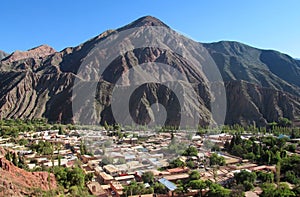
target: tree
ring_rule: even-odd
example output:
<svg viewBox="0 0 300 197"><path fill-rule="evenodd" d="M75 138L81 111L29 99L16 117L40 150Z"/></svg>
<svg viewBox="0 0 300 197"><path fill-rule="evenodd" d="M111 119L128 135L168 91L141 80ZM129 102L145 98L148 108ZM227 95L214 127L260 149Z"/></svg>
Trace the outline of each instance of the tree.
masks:
<svg viewBox="0 0 300 197"><path fill-rule="evenodd" d="M169 163L169 166L172 168L180 167L184 167L185 165L185 163L178 158L173 160Z"/></svg>
<svg viewBox="0 0 300 197"><path fill-rule="evenodd" d="M228 189L226 189L220 185L215 183L211 183L209 186L209 190L207 194L207 196L212 197L229 197L230 195L230 190Z"/></svg>
<svg viewBox="0 0 300 197"><path fill-rule="evenodd" d="M116 131L120 131L121 129L121 125L119 124L114 124L113 126L113 130Z"/></svg>
<svg viewBox="0 0 300 197"><path fill-rule="evenodd" d="M237 183L238 184L242 184L246 181L251 182L249 183L254 183L257 177L255 172L250 172L246 170L243 170L238 173L234 173L234 177Z"/></svg>
<svg viewBox="0 0 300 197"><path fill-rule="evenodd" d="M237 144L233 145L232 149L231 150L231 154L232 154L239 157L243 157L244 153L245 155L245 150L243 148L240 144L236 145Z"/></svg>
<svg viewBox="0 0 300 197"><path fill-rule="evenodd" d="M12 158L12 163L16 166L18 166L18 158L17 153L13 153Z"/></svg>
<svg viewBox="0 0 300 197"><path fill-rule="evenodd" d="M58 134L60 135L64 135L65 133L65 128L63 126L59 126L59 129Z"/></svg>
<svg viewBox="0 0 300 197"><path fill-rule="evenodd" d="M94 176L94 174L92 173L87 173L85 176L85 182L88 182L92 180Z"/></svg>
<svg viewBox="0 0 300 197"><path fill-rule="evenodd" d="M27 139L23 138L21 138L18 142L18 144L25 146L29 143Z"/></svg>
<svg viewBox="0 0 300 197"><path fill-rule="evenodd" d="M154 175L153 172L149 171L142 174L142 179L144 183L153 183L154 179Z"/></svg>
<svg viewBox="0 0 300 197"><path fill-rule="evenodd" d="M129 185L125 186L123 191L126 196L131 195L136 195L149 194L153 193L153 189L151 187L149 188L145 188L145 185L142 183L137 183L136 181L132 181Z"/></svg>
<svg viewBox="0 0 300 197"><path fill-rule="evenodd" d="M287 150L291 152L295 153L296 149L297 148L295 144L291 144L287 146Z"/></svg>
<svg viewBox="0 0 300 197"><path fill-rule="evenodd" d="M275 194L276 197L292 197L296 196L295 194L289 187L286 183L281 183L277 186Z"/></svg>
<svg viewBox="0 0 300 197"><path fill-rule="evenodd" d="M154 193L159 194L167 194L168 192L167 188L162 184L158 182L156 182L153 187L154 189Z"/></svg>
<svg viewBox="0 0 300 197"><path fill-rule="evenodd" d="M74 167L76 168L70 169L67 171L67 179L70 184L70 186L76 186L82 188L83 188L85 181L85 177L84 173L82 169L78 167Z"/></svg>
<svg viewBox="0 0 300 197"><path fill-rule="evenodd" d="M263 192L262 192L260 196L263 197L274 197L275 195L276 188L274 184L268 183L263 183L261 187Z"/></svg>
<svg viewBox="0 0 300 197"><path fill-rule="evenodd" d="M177 189L176 187L175 192L181 196L183 196L183 194L187 193L188 190L187 185L186 185L181 181L179 180L177 183Z"/></svg>
<svg viewBox="0 0 300 197"><path fill-rule="evenodd" d="M5 158L9 161L13 160L12 159L12 155L9 151L5 154Z"/></svg>
<svg viewBox="0 0 300 197"><path fill-rule="evenodd" d="M210 158L210 163L211 167L213 165L218 165L222 166L225 165L225 158L221 156L218 156L218 154L214 153L210 156L209 160Z"/></svg>
<svg viewBox="0 0 300 197"><path fill-rule="evenodd" d="M43 142L45 141L39 141L38 144L33 144L31 145L31 149L35 150L37 153L45 155L51 155L53 153L53 149L51 143L47 141Z"/></svg>
<svg viewBox="0 0 300 197"><path fill-rule="evenodd" d="M278 126L285 127L290 127L292 125L292 121L287 118L283 117L282 117L280 118L279 119Z"/></svg>
<svg viewBox="0 0 300 197"><path fill-rule="evenodd" d="M199 180L201 177L199 172L195 170L191 172L189 176L189 180Z"/></svg>
<svg viewBox="0 0 300 197"><path fill-rule="evenodd" d="M105 155L102 159L102 164L104 165L113 164L113 158L106 156Z"/></svg>
<svg viewBox="0 0 300 197"><path fill-rule="evenodd" d="M190 160L186 162L186 164L190 169L194 169L196 165L195 165L194 161Z"/></svg>
<svg viewBox="0 0 300 197"><path fill-rule="evenodd" d="M284 183L279 183L277 187L277 189L274 184L266 183L261 186L263 192L262 192L260 196L263 197L292 197L296 196L294 192L291 190L290 190L288 185Z"/></svg>
<svg viewBox="0 0 300 197"><path fill-rule="evenodd" d="M300 179L296 176L294 171L287 171L285 174L284 179L290 183L294 184L298 184L300 183Z"/></svg>
<svg viewBox="0 0 300 197"><path fill-rule="evenodd" d="M109 130L109 126L107 122L105 120L104 125L104 127L107 132Z"/></svg>
<svg viewBox="0 0 300 197"><path fill-rule="evenodd" d="M271 171L271 173L267 173L259 171L258 173L257 171L257 178L261 180L262 182L267 183L273 183L274 179L274 175Z"/></svg>
<svg viewBox="0 0 300 197"><path fill-rule="evenodd" d="M244 181L243 184L243 185L245 189L245 191L249 191L253 189L254 187L253 183L248 181Z"/></svg>
<svg viewBox="0 0 300 197"><path fill-rule="evenodd" d="M85 155L87 153L86 146L82 140L81 139L80 146L80 153L81 155Z"/></svg>
<svg viewBox="0 0 300 197"><path fill-rule="evenodd" d="M207 186L207 185L205 181L201 180L193 180L189 182L188 186L192 188L192 189L196 189L200 190L199 193L200 197L202 196L202 190L208 187Z"/></svg>
<svg viewBox="0 0 300 197"><path fill-rule="evenodd" d="M198 155L198 151L196 147L192 146L190 146L184 151L183 155L186 156L197 156Z"/></svg>

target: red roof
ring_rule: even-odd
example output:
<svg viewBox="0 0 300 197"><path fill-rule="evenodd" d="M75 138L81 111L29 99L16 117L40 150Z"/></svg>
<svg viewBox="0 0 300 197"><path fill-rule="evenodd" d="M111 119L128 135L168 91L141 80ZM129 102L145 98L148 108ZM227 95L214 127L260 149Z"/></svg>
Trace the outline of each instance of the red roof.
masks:
<svg viewBox="0 0 300 197"><path fill-rule="evenodd" d="M188 168L186 167L182 167L184 168L177 167L179 168L167 169L168 172L173 173L181 173L189 171L188 170Z"/></svg>

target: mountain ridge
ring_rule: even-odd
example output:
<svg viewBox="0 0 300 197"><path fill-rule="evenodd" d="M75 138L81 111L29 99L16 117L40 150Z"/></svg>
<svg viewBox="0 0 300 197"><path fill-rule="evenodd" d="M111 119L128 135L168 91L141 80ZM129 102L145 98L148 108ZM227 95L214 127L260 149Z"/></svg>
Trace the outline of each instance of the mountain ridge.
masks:
<svg viewBox="0 0 300 197"><path fill-rule="evenodd" d="M276 121L281 117L286 117L296 122L300 116L300 61L296 60L285 54L271 50L263 50L237 42L226 41L211 43L200 43L208 52L219 69L224 81L227 95L227 115L224 124L251 124L255 122L259 125L265 125L269 122ZM65 48L61 51L39 56L28 57L7 62L2 60L0 64L0 77L6 80L0 84L0 102L1 118L35 118L44 117L53 122L73 123L76 115L72 112L72 100L75 95L71 96L75 79L81 80L77 74L78 70L85 58L98 43L103 41L111 35L124 30L145 26L161 26L171 28L158 19L150 16L146 16L115 30L109 30L77 46ZM147 47L142 49L135 49L120 56L110 64L110 68L103 77L103 81L100 81L97 91L98 114L87 113L94 117L97 122L115 123L111 110L111 91L117 78L123 76L125 71L137 65L134 60L138 60L139 64L147 62L159 62L172 65L176 68L180 68L191 81L195 89L196 86L199 101L201 105L197 112L203 113L201 125L209 124L209 104L212 99L208 92L208 85L201 79L202 75L195 70L183 59L175 54L160 49ZM133 114L137 114L143 123L149 119L150 115L143 110L152 102L161 102L156 99L149 101L153 98L160 98L169 109L170 96L164 98L161 87L153 86L146 86L138 92L148 95L136 103L136 112L132 111ZM97 67L87 67L88 73L93 73L95 69L99 69L101 65ZM237 101L241 107L236 108Z"/></svg>

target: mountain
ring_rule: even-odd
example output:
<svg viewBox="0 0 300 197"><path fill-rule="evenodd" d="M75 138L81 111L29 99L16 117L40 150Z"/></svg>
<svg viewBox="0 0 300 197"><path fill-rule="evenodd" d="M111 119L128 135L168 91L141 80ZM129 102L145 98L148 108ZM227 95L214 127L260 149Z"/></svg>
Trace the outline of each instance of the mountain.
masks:
<svg viewBox="0 0 300 197"><path fill-rule="evenodd" d="M154 17L146 16L116 30L109 30L75 47L70 47L56 53L51 47L43 46L23 52L16 52L0 61L0 76L2 80L0 84L0 102L1 118L35 118L44 117L53 122L71 123L80 121L84 123L115 123L117 115L126 122L129 113L135 122L142 124L148 123L157 116L154 111L162 112L162 106L152 104L159 103L165 107L167 115L166 124L171 125L176 125L182 120L197 119L197 124L206 125L211 124L211 117L222 120L222 109L212 114L214 105L218 100L220 96L210 94L211 88L220 86L224 83L227 103L225 107L227 114L225 118L225 124L236 124L234 123L265 125L269 122L276 121L281 117L286 117L290 119L297 125L300 121L300 61L294 59L289 56L276 51L258 49L241 43L224 41L213 43L198 43L175 33L170 27ZM165 85L156 83L140 84L135 89L128 102L123 96L130 93L129 87L134 85L137 80L143 81L148 77L141 75L134 76L128 71L133 70L139 74L139 67L155 76L164 76L164 80L172 83ZM117 101L118 106L124 105L123 100L130 106L127 115L122 113L127 112L126 108L119 110L117 114L113 114L112 105L114 101L112 97L115 88L120 86L122 94ZM202 61L200 66L191 63L191 59L181 56L186 51L191 51L192 55ZM209 78L219 77L211 70L213 66L217 67L224 82L220 83L218 81L210 82ZM187 102L179 110L180 96L173 91L182 92ZM144 46L142 44L152 42L164 47ZM95 104L91 99L91 86L95 89ZM115 53L116 55L106 68L105 61ZM119 54L114 51L115 47L128 49ZM190 93L191 88L196 92L196 96ZM149 27L159 27L153 29L149 32ZM172 79L178 77L176 84ZM148 35L143 38L141 43L141 35ZM96 111L89 108L92 104ZM168 85L174 88L172 93ZM79 99L80 105L74 105ZM156 63L155 67L149 63ZM216 107L223 108L222 104ZM126 33L126 38L121 37ZM153 105L157 110L152 109Z"/></svg>
<svg viewBox="0 0 300 197"><path fill-rule="evenodd" d="M6 57L7 56L9 55L5 52L0 50L0 60Z"/></svg>

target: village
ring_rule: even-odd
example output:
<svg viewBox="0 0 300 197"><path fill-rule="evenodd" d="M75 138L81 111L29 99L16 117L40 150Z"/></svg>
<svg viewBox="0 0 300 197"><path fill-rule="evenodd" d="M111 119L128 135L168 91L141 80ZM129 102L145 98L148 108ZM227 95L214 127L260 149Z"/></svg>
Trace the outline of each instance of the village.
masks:
<svg viewBox="0 0 300 197"><path fill-rule="evenodd" d="M67 168L71 168L79 163L86 174L90 173L93 175L91 180L85 184L92 195L100 197L117 196L133 196L132 191L124 194L124 189L133 181L144 184L145 188L150 187L149 183L143 181L143 174L150 172L153 174L154 181L164 185L168 191L164 194L143 194L137 195L146 197L151 196L183 196L183 194L178 194L177 189L178 182L188 180L192 171L198 171L200 175L200 180L208 180L221 185L225 185L233 181L234 174L243 170L256 172L261 171L265 172L276 173L276 165L263 165L230 154L224 150L225 143L230 141L233 137L233 135L223 133L207 135L198 135L194 132L181 131L171 132L137 131L108 131L104 129L101 130L70 130L69 132L62 134L57 130L48 130L31 133L20 133L18 139L27 139L32 144L37 144L42 141L49 142L54 149L52 154L45 155L38 153L27 146L15 144L10 142L9 138L0 138L0 146L6 149L15 151L18 155L23 157L25 162L30 170L38 168L43 169L51 168L53 166L62 166ZM212 165L210 159L213 154L223 158L225 163L222 165L217 164ZM258 187L246 192L246 196L257 196L263 191ZM199 193L204 194L206 190L189 189L184 196L192 196ZM191 155L187 155L181 154L189 147L193 147L197 150L197 154ZM169 164L176 159L187 165L175 166ZM247 140L253 136L253 134L242 134L242 138ZM299 145L295 153L299 155Z"/></svg>

